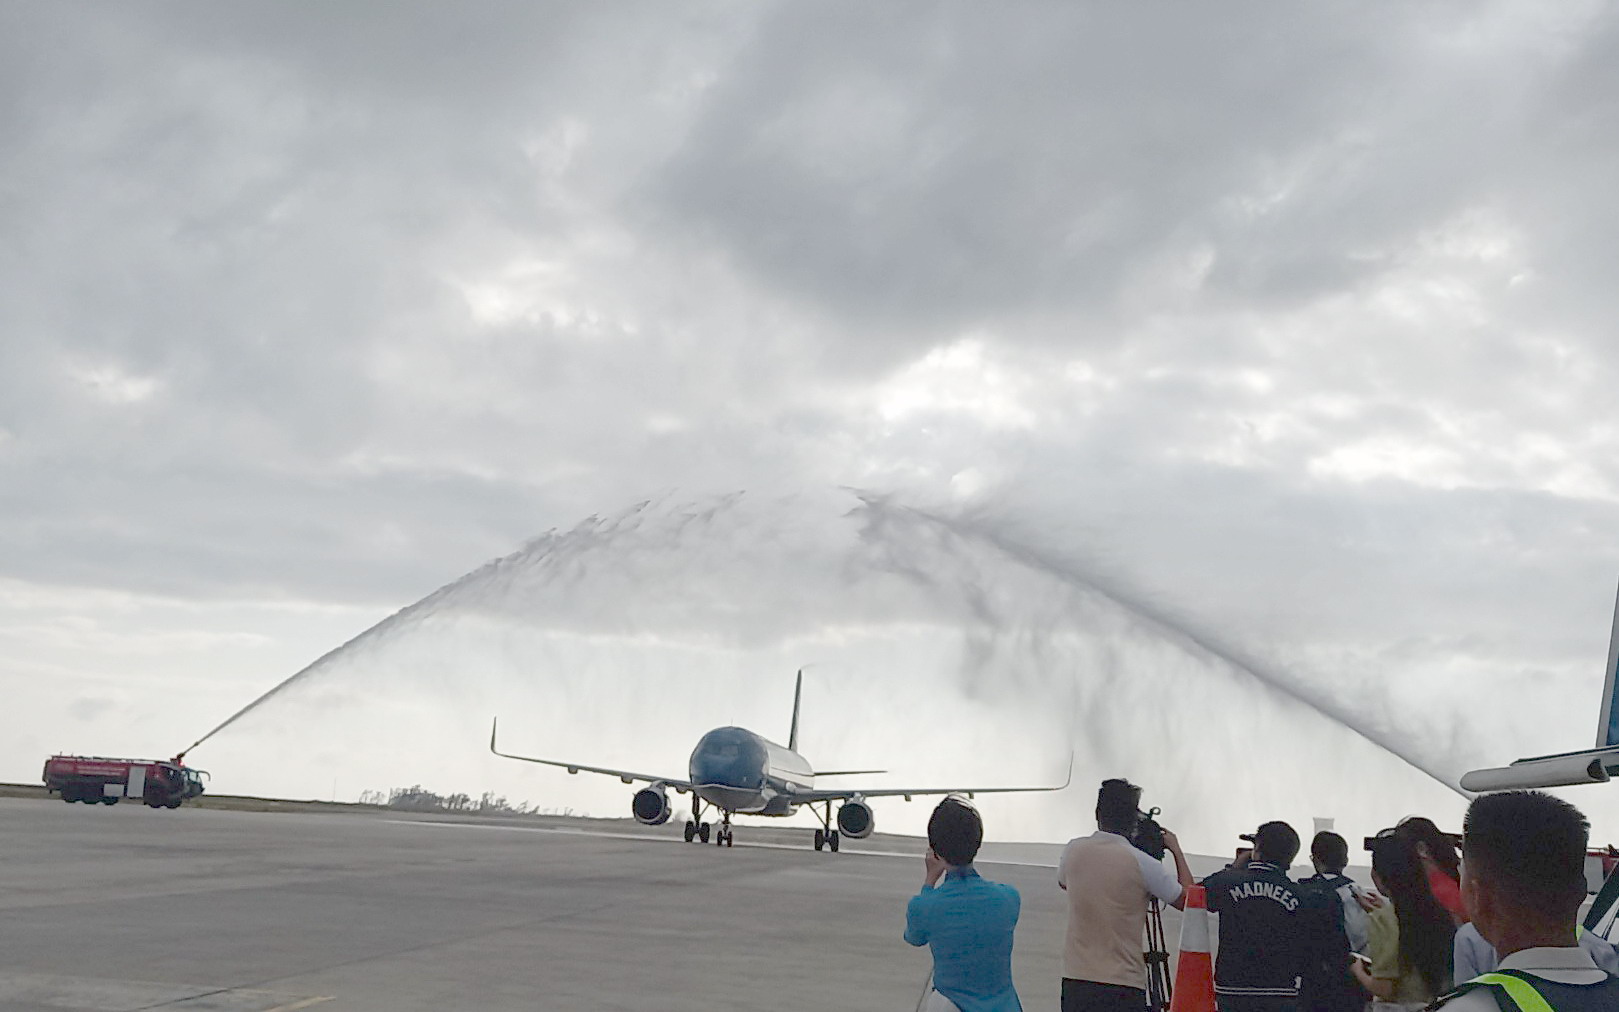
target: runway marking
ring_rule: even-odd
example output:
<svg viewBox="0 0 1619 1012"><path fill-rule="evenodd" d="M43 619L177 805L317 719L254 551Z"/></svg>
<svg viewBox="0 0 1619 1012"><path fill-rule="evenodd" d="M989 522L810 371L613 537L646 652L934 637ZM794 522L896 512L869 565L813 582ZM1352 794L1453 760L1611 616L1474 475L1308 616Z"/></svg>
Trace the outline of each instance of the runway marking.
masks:
<svg viewBox="0 0 1619 1012"><path fill-rule="evenodd" d="M335 996L315 996L267 1009L263 1012L293 1012L333 1000Z"/></svg>
<svg viewBox="0 0 1619 1012"><path fill-rule="evenodd" d="M640 842L675 843L686 845L683 839L671 836L614 832L567 827L494 824L435 819L384 819L389 824L416 826L425 826L570 835ZM801 852L807 851L814 852L807 844L793 844L742 839L736 842L735 846ZM886 851L876 851L844 847L839 853L852 855L917 860L921 854ZM1056 863L1025 860L984 858L975 863L1027 867L1054 868Z"/></svg>
<svg viewBox="0 0 1619 1012"><path fill-rule="evenodd" d="M473 823L445 820L427 820L388 819L389 823L401 825L445 827L569 835L622 840L635 842L676 843L686 845L682 839L670 836L617 833L568 827L527 826ZM734 846L742 847L796 851L809 850L807 846L755 840L738 840ZM842 853L866 856L914 858L918 855L844 848ZM703 846L716 846L711 843Z"/></svg>
<svg viewBox="0 0 1619 1012"><path fill-rule="evenodd" d="M241 987L224 987L105 978L0 972L0 1009L18 1007L58 1010L62 1012L81 1012L123 1010L127 1012L150 1012L167 1009L193 1009L225 1012L295 1012L334 999L330 997L298 998L291 994Z"/></svg>

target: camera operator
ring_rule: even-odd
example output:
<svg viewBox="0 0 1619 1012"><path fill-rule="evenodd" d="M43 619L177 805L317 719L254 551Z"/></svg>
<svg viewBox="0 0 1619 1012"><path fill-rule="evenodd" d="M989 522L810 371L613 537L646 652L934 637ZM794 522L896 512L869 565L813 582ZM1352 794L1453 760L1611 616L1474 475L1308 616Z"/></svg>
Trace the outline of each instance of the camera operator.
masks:
<svg viewBox="0 0 1619 1012"><path fill-rule="evenodd" d="M1096 804L1097 833L1069 841L1059 866L1058 885L1066 891L1069 910L1060 1006L1064 1012L1141 1012L1146 1006L1146 963L1143 951L1143 930L1151 898L1182 908L1186 888L1194 884L1191 872L1175 835L1163 829L1163 847L1173 857L1176 871L1173 875L1163 863L1132 844L1139 820L1140 788L1120 778L1102 782Z"/></svg>
<svg viewBox="0 0 1619 1012"><path fill-rule="evenodd" d="M1220 945L1215 967L1215 994L1219 1012L1295 1012L1299 1007L1299 982L1313 961L1324 957L1331 944L1332 921L1325 894L1299 886L1287 877L1287 870L1301 848L1298 835L1286 822L1267 822L1252 835L1253 853L1204 880L1209 911L1220 915ZM1344 944L1337 954L1347 965L1348 949Z"/></svg>

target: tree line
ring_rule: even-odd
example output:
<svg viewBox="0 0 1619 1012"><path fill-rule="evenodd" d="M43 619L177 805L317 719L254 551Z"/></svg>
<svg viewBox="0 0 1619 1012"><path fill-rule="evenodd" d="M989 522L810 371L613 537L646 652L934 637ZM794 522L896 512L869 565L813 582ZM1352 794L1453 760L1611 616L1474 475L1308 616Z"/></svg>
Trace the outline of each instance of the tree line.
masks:
<svg viewBox="0 0 1619 1012"><path fill-rule="evenodd" d="M416 784L408 787L396 787L387 791L367 790L361 792L358 799L359 804L405 811L507 816L558 815L571 816L577 814L573 809L542 809L525 801L513 803L504 796L498 796L493 792L485 792L476 799L465 793L442 795Z"/></svg>

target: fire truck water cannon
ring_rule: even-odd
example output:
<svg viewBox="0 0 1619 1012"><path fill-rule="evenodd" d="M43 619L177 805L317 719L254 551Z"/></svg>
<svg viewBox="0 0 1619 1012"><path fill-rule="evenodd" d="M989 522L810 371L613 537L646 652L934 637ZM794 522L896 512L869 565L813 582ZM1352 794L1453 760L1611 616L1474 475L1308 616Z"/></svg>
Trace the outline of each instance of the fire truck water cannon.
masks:
<svg viewBox="0 0 1619 1012"><path fill-rule="evenodd" d="M184 802L203 794L207 772L183 766L183 753L171 761L59 755L52 756L45 764L43 778L47 792L59 795L63 801L110 805L127 798L141 801L153 808L177 809Z"/></svg>

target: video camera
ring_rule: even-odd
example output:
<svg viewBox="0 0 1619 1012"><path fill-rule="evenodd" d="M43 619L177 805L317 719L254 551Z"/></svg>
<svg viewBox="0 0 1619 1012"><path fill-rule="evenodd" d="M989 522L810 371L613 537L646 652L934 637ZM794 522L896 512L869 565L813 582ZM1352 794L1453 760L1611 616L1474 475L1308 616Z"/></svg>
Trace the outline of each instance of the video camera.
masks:
<svg viewBox="0 0 1619 1012"><path fill-rule="evenodd" d="M1162 860L1167 851L1163 828L1156 818L1162 809L1155 807L1145 812L1138 812L1138 819L1136 825L1129 838L1129 842L1138 849L1155 860Z"/></svg>
<svg viewBox="0 0 1619 1012"><path fill-rule="evenodd" d="M1363 848L1369 852L1375 850L1380 841L1387 839L1395 835L1397 831L1397 827L1382 830L1374 836L1365 837L1363 841ZM1459 849L1463 843L1463 835L1454 833L1441 832L1441 836Z"/></svg>

